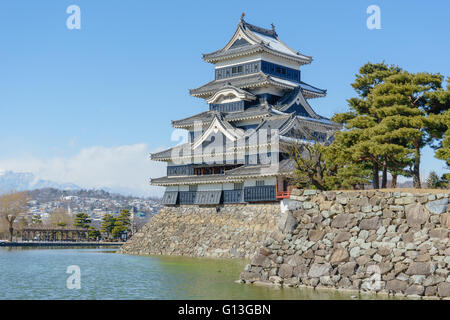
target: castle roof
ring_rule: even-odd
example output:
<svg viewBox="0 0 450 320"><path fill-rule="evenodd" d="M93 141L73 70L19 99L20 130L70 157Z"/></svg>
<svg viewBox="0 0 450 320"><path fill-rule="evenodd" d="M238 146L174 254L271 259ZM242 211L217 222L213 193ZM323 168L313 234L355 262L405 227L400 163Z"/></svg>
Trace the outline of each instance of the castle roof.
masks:
<svg viewBox="0 0 450 320"><path fill-rule="evenodd" d="M258 105L256 106L250 107L240 112L235 112L223 114L223 119L226 121L232 122L251 119L261 118L270 115L271 113L270 109L262 105ZM172 122L173 127L178 128L188 127L193 126L195 122L201 122L205 124L211 122L214 117L217 113L217 111L206 111L196 115L182 119L173 121Z"/></svg>
<svg viewBox="0 0 450 320"><path fill-rule="evenodd" d="M256 26L249 23L243 19L244 15L243 14L238 24L235 32L233 36L226 45L226 46L219 50L207 54L203 54L203 59L207 62L216 63L220 61L253 54L263 52L297 62L301 65L311 63L312 57L304 55L290 47L280 40L273 25L271 30Z"/></svg>
<svg viewBox="0 0 450 320"><path fill-rule="evenodd" d="M286 159L279 162L278 166L270 165L258 165L242 166L231 170L227 170L222 174L217 174L194 176L170 177L164 177L151 179L151 184L157 186L185 185L208 184L241 182L248 178L255 177L265 177L283 175L291 175L295 168L295 161L292 159Z"/></svg>
<svg viewBox="0 0 450 320"><path fill-rule="evenodd" d="M300 83L268 75L262 72L258 72L252 74L231 78L226 79L214 80L200 87L190 90L190 94L196 97L207 98L211 96L227 84L240 89L248 89L262 87L269 85L273 85L282 89L292 90L299 87L303 90L303 93L306 98L311 98L322 97L326 95L326 90L320 89L301 81Z"/></svg>

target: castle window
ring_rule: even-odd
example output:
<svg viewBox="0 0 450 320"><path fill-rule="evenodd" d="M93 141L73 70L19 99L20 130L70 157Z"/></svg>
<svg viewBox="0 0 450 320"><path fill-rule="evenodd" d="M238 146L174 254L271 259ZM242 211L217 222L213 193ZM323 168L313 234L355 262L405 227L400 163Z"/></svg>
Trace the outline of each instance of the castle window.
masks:
<svg viewBox="0 0 450 320"><path fill-rule="evenodd" d="M236 67L232 67L232 74L234 74L241 73L243 69L243 67L241 66L234 66Z"/></svg>

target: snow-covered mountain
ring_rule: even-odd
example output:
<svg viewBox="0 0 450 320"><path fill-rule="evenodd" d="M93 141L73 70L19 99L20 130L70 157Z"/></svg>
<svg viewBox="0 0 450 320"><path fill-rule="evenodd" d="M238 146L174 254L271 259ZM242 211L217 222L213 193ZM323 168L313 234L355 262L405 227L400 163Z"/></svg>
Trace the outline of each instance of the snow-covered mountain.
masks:
<svg viewBox="0 0 450 320"><path fill-rule="evenodd" d="M32 173L19 173L11 171L4 171L0 173L0 194L2 194L13 191L24 191L36 189L49 188L53 188L63 190L77 190L82 188L74 184L70 183L57 183L52 181L39 179Z"/></svg>

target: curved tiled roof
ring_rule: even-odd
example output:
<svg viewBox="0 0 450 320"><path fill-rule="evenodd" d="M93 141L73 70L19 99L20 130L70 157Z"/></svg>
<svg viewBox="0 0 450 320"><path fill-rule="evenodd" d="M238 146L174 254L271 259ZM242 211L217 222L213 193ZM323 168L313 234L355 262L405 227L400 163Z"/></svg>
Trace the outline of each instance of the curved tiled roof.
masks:
<svg viewBox="0 0 450 320"><path fill-rule="evenodd" d="M207 62L215 63L219 61L247 55L262 51L296 61L301 64L306 64L311 63L312 57L304 55L294 50L279 39L277 34L274 29L271 30L256 26L246 22L242 19L242 17L232 38L224 48L207 54L203 54L203 59ZM233 47L233 44L238 38L242 36L246 39L246 44Z"/></svg>
<svg viewBox="0 0 450 320"><path fill-rule="evenodd" d="M276 165L272 166L268 165L255 165L243 166L233 169L225 171L223 174L203 175L197 176L190 176L164 177L151 179L151 184L158 186L201 184L240 182L247 178L252 177L287 175L291 174L295 168L295 161L291 159L286 159L281 161Z"/></svg>
<svg viewBox="0 0 450 320"><path fill-rule="evenodd" d="M237 121L254 118L259 118L267 116L271 114L270 109L261 105L253 107L249 107L243 111L239 112L221 113L224 120L231 122ZM219 112L215 111L206 111L196 115L186 118L174 121L172 121L172 125L179 128L193 126L196 121L201 122L207 124L213 120L214 116Z"/></svg>
<svg viewBox="0 0 450 320"><path fill-rule="evenodd" d="M284 89L295 89L300 86L306 98L322 97L326 95L326 90L320 89L303 82L298 83L293 81L282 79L274 76L268 75L260 71L252 74L226 79L214 80L200 87L189 90L192 96L205 98L210 96L225 86L223 85L232 85L232 86L240 89L255 88L267 85L274 85Z"/></svg>

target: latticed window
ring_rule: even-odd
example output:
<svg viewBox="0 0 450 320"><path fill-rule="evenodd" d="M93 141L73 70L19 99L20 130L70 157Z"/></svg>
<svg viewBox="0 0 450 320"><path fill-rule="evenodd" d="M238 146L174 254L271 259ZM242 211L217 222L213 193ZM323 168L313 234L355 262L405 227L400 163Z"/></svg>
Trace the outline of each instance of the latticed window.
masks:
<svg viewBox="0 0 450 320"><path fill-rule="evenodd" d="M264 186L264 180L257 180L256 182L256 186Z"/></svg>
<svg viewBox="0 0 450 320"><path fill-rule="evenodd" d="M234 66L236 67L232 67L232 74L241 73L243 69L243 67L241 66Z"/></svg>

